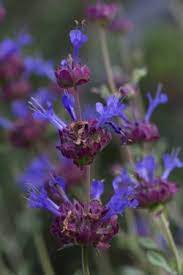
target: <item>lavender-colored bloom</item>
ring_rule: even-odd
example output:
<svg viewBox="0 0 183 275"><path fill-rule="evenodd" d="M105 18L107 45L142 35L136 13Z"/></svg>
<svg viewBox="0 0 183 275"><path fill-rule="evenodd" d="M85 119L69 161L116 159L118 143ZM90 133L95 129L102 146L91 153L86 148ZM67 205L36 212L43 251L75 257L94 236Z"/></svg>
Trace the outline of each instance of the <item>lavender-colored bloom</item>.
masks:
<svg viewBox="0 0 183 275"><path fill-rule="evenodd" d="M47 102L54 102L56 98L55 94L50 90L47 90L49 89L42 87L44 88L39 88L34 95L34 97L40 104L44 106L44 104L45 106Z"/></svg>
<svg viewBox="0 0 183 275"><path fill-rule="evenodd" d="M99 116L99 124L103 124L108 123L115 117L117 117L121 118L126 121L127 118L124 112L124 110L126 107L121 101L121 99L116 96L111 96L107 99L106 106L104 106L101 102L96 103L96 111L98 112Z"/></svg>
<svg viewBox="0 0 183 275"><path fill-rule="evenodd" d="M48 121L58 129L61 130L65 127L66 127L66 125L55 113L53 109L52 103L48 102L46 108L43 107L36 99L32 97L30 102L29 103L33 112L33 115L36 120L43 120Z"/></svg>
<svg viewBox="0 0 183 275"><path fill-rule="evenodd" d="M146 156L143 160L136 163L135 168L135 169L137 173L144 181L151 182L154 180L154 175L156 167L155 160L155 158L154 157L150 155L151 156Z"/></svg>
<svg viewBox="0 0 183 275"><path fill-rule="evenodd" d="M151 93L148 93L147 95L149 102L149 106L145 117L145 121L148 122L149 122L151 116L153 112L157 107L158 105L167 103L168 99L168 98L166 94L161 92L161 87L158 87L158 89L155 97L153 100Z"/></svg>
<svg viewBox="0 0 183 275"><path fill-rule="evenodd" d="M31 43L32 40L30 35L26 33L22 33L14 40L9 38L5 38L0 44L0 59L1 61L6 58L15 53L19 53L20 49L25 46Z"/></svg>
<svg viewBox="0 0 183 275"><path fill-rule="evenodd" d="M139 183L137 190L137 197L139 201L141 207L149 208L155 206L159 204L163 204L167 202L174 197L178 189L178 188L175 182L171 182L168 178L169 175L172 170L177 167L183 167L183 163L179 160L178 155L178 151L173 151L171 155L166 154L163 156L165 169L164 173L160 177L155 174L157 166L155 162L155 158L153 156L149 156L145 157L142 161L138 162L135 167L135 171L137 174L137 179Z"/></svg>
<svg viewBox="0 0 183 275"><path fill-rule="evenodd" d="M163 174L161 178L164 180L166 180L169 176L169 175L172 171L172 170L176 168L180 168L183 167L183 163L178 157L178 155L180 151L178 148L177 150L173 150L171 154L166 154L163 156L164 166L165 169Z"/></svg>
<svg viewBox="0 0 183 275"><path fill-rule="evenodd" d="M75 101L74 96L70 94L67 92L66 91L62 97L62 101L63 105L68 112L72 119L72 120L76 120L76 114L74 109L75 105Z"/></svg>
<svg viewBox="0 0 183 275"><path fill-rule="evenodd" d="M0 117L0 128L3 128L9 130L12 128L13 124L11 121L3 117Z"/></svg>
<svg viewBox="0 0 183 275"><path fill-rule="evenodd" d="M32 37L29 33L24 32L20 34L19 33L19 37L18 35L16 42L17 40L17 44L20 46L18 47L23 47L31 44L33 40Z"/></svg>
<svg viewBox="0 0 183 275"><path fill-rule="evenodd" d="M167 95L163 93L162 94L159 86L155 99L154 97L154 100L149 92L148 94L149 102L150 104L148 110L144 119L142 120L131 121L126 119L126 121L124 120L122 129L124 130L120 132L122 144L132 144L140 142L149 142L158 140L160 137L159 131L156 125L152 123L149 121L152 113L156 107L160 104L165 104L167 101Z"/></svg>
<svg viewBox="0 0 183 275"><path fill-rule="evenodd" d="M9 38L7 38L3 40L0 44L0 61L1 61L11 55L18 50L18 47L16 42Z"/></svg>
<svg viewBox="0 0 183 275"><path fill-rule="evenodd" d="M91 199L96 200L100 200L102 193L103 195L104 189L104 181L102 180L93 180L91 184L91 189L90 193L91 193L90 195Z"/></svg>
<svg viewBox="0 0 183 275"><path fill-rule="evenodd" d="M41 155L32 160L32 161L29 165L25 170L23 174L19 177L18 182L20 182L21 185L25 187L30 186L34 186L35 188L39 188L47 178L52 167L52 165L50 162L50 161L46 155Z"/></svg>
<svg viewBox="0 0 183 275"><path fill-rule="evenodd" d="M51 61L46 61L40 57L36 57L29 56L25 57L24 61L26 73L27 75L34 74L40 76L45 76L50 79L50 80L55 81L55 77L54 73L53 64Z"/></svg>
<svg viewBox="0 0 183 275"><path fill-rule="evenodd" d="M56 216L58 216L60 215L59 211L59 207L51 200L49 198L45 189L43 188L39 189L41 190L37 190L35 189L31 191L33 192L30 192L30 195L28 199L28 203L29 207L34 208L41 208L45 209L49 211Z"/></svg>
<svg viewBox="0 0 183 275"><path fill-rule="evenodd" d="M60 246L63 247L69 245L76 245L93 246L100 249L105 249L109 247L111 239L117 234L119 229L118 222L118 214L122 214L127 207L136 207L136 201L131 199L132 192L132 188L128 188L115 194L106 205L103 205L101 201L101 196L104 190L102 181L93 180L91 190L90 201L86 203L82 203L76 200L70 200L67 196L61 184L58 184L57 179L52 178L51 180L52 188L48 189L45 184L36 190L32 190L28 199L29 206L33 208L41 208L50 211L55 216L56 216L51 228L52 235L58 240Z"/></svg>
<svg viewBox="0 0 183 275"><path fill-rule="evenodd" d="M114 178L113 183L112 181L113 188L116 193L122 189L127 186L133 186L135 187L137 183L136 183L135 179L130 176L127 170L128 169L122 169L120 172L120 174Z"/></svg>
<svg viewBox="0 0 183 275"><path fill-rule="evenodd" d="M77 29L73 30L71 30L69 34L71 43L72 43L74 49L73 52L73 58L77 60L79 54L79 50L82 46L82 45L88 41L88 37L81 31L83 30Z"/></svg>
<svg viewBox="0 0 183 275"><path fill-rule="evenodd" d="M25 101L18 100L14 101L11 105L11 108L14 115L19 118L26 118L29 114L29 110L27 105Z"/></svg>
<svg viewBox="0 0 183 275"><path fill-rule="evenodd" d="M101 114L102 120L95 118L88 120L77 120L74 108L74 99L72 95L66 92L63 97L63 103L65 108L68 112L74 121L68 124L63 121L54 113L53 109L52 104L49 103L46 108L41 105L34 97L30 103L34 118L40 120L47 120L56 127L59 131L61 145L56 147L61 151L64 156L73 160L76 165L81 166L86 165L92 163L94 156L109 144L111 137L110 127L106 127L108 123L111 127L112 118L122 113L120 109L123 105L121 104L113 98L107 101L107 110L104 106L104 110ZM112 115L112 108L114 113Z"/></svg>
<svg viewBox="0 0 183 275"><path fill-rule="evenodd" d="M107 206L110 210L109 214L112 215L119 214L123 214L127 207L128 208L136 208L138 205L138 200L134 198L135 194L134 192L134 188L132 186L128 186L123 188L122 188L115 193L111 198L107 205Z"/></svg>

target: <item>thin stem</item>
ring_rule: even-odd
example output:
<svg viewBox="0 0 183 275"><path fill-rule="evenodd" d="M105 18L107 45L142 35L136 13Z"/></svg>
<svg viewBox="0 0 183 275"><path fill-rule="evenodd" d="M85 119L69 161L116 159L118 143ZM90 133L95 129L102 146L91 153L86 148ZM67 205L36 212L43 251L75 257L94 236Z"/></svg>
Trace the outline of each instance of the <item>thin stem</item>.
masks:
<svg viewBox="0 0 183 275"><path fill-rule="evenodd" d="M34 233L33 237L34 239L35 246L39 257L40 258L40 262L42 266L43 271L45 275L53 275L55 274L51 263L50 260L46 246L43 238L41 234L39 233Z"/></svg>
<svg viewBox="0 0 183 275"><path fill-rule="evenodd" d="M89 202L90 200L90 183L91 179L90 176L91 172L91 168L90 165L88 165L85 167L86 175L86 185L85 183L86 189L86 202Z"/></svg>
<svg viewBox="0 0 183 275"><path fill-rule="evenodd" d="M114 93L116 92L115 82L114 81L113 75L112 68L109 55L109 51L107 45L107 40L106 33L105 29L101 28L99 28L99 36L101 47L104 63L107 76L108 80L108 83L110 88L113 94Z"/></svg>
<svg viewBox="0 0 183 275"><path fill-rule="evenodd" d="M176 262L177 273L180 275L181 275L181 263L178 251L173 238L171 231L170 232L169 222L166 217L166 216L163 211L162 211L160 215L160 219L165 233L166 235L167 240L172 251L172 252L174 255Z"/></svg>
<svg viewBox="0 0 183 275"><path fill-rule="evenodd" d="M76 102L76 113L78 120L82 120L81 106L80 103L79 92L75 86L74 91Z"/></svg>
<svg viewBox="0 0 183 275"><path fill-rule="evenodd" d="M87 248L83 246L82 246L81 250L82 248L82 269L83 275L90 275L89 267L88 263L88 259Z"/></svg>

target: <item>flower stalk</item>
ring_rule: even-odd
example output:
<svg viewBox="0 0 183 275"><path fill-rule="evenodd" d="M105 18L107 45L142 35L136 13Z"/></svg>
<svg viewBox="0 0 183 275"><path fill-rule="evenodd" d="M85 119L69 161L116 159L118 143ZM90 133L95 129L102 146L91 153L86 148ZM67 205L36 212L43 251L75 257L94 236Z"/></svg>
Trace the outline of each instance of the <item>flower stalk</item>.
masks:
<svg viewBox="0 0 183 275"><path fill-rule="evenodd" d="M90 275L89 267L88 262L88 260L87 247L83 246L81 247L82 251L82 269L83 275Z"/></svg>
<svg viewBox="0 0 183 275"><path fill-rule="evenodd" d="M110 60L108 47L107 44L107 40L106 33L105 29L101 27L100 29L99 27L99 36L101 47L103 58L104 63L107 76L108 80L108 83L111 90L113 94L116 92L116 89L113 77L112 68Z"/></svg>
<svg viewBox="0 0 183 275"><path fill-rule="evenodd" d="M181 263L179 254L173 238L169 225L169 221L168 221L164 212L163 210L160 215L159 215L164 232L166 236L166 238L169 244L169 246L175 258L176 264L177 274L179 275L183 274L181 272Z"/></svg>

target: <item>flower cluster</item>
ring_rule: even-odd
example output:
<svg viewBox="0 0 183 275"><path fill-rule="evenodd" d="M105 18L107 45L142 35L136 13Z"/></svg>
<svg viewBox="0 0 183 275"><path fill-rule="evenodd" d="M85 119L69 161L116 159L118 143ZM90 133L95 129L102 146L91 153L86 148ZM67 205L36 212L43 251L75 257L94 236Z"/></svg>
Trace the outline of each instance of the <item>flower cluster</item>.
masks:
<svg viewBox="0 0 183 275"><path fill-rule="evenodd" d="M138 204L134 197L134 188L125 188L119 192L116 192L104 206L101 201L101 196L104 191L104 181L94 180L91 182L90 201L82 203L78 200L71 201L65 191L65 182L63 178L51 176L49 182L49 190L43 181L42 185L35 186L36 182L31 186L30 193L28 198L29 206L33 208L42 208L51 212L55 216L54 221L51 227L51 232L58 241L60 247L71 245L93 246L103 250L109 247L111 239L118 233L118 215L123 213L127 207L135 208Z"/></svg>
<svg viewBox="0 0 183 275"><path fill-rule="evenodd" d="M168 100L167 96L164 92L163 94L159 88L158 89L158 90L154 99L153 99L151 94L149 92L147 95L149 102L149 106L144 119L142 120L131 121L127 118L123 123L123 129L122 136L121 141L122 139L122 144L132 144L142 142L149 142L158 140L160 137L159 131L156 125L150 122L151 115L158 105L163 104L165 104Z"/></svg>
<svg viewBox="0 0 183 275"><path fill-rule="evenodd" d="M113 183L116 190L118 190L123 186L127 184L132 185L135 189L135 196L139 203L139 206L143 208L153 208L161 204L165 204L172 199L178 190L177 184L168 179L170 174L173 169L183 167L183 161L182 163L178 157L179 150L175 150L170 154L166 154L163 156L164 170L160 176L155 173L157 168L158 171L159 165L155 162L155 157L151 155L144 157L144 159L136 163L133 168L134 174L133 178L125 169L122 169L119 175L115 178Z"/></svg>

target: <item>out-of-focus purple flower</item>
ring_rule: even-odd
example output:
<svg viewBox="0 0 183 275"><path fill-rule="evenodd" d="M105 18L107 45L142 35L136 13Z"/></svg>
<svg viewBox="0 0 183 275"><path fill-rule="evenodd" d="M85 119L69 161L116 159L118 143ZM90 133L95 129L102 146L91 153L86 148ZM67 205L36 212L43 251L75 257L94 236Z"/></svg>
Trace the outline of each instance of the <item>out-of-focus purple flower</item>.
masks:
<svg viewBox="0 0 183 275"><path fill-rule="evenodd" d="M155 174L157 166L155 160L156 159L152 156L147 156L141 161L137 162L135 169L139 183L137 190L137 197L139 201L140 207L148 208L156 206L159 204L163 204L169 201L169 200L173 198L178 189L176 183L169 181L167 177L164 177L165 173L164 173L159 177ZM181 164L180 160L178 158L178 151L174 156L174 153L170 155L166 154L165 153L164 158L171 158L172 156L172 161L178 160L180 165ZM172 171L177 165L173 166L175 167L172 166ZM179 166L179 167L183 167L183 164Z"/></svg>
<svg viewBox="0 0 183 275"><path fill-rule="evenodd" d="M33 185L33 187L38 188L42 185L43 185L44 181L46 181L49 175L51 168L52 170L52 165L50 161L46 155L39 155L39 156L32 160L31 162L25 170L23 174L18 178L18 183L19 183L24 187L31 186L32 183Z"/></svg>
<svg viewBox="0 0 183 275"><path fill-rule="evenodd" d="M178 157L178 151L174 151L170 154L166 154L163 156L165 169L161 176L157 176L156 169L160 166L155 162L155 157L151 155L145 157L140 161L135 164L134 169L135 176L133 177L128 174L124 174L124 170L114 179L113 184L114 190L118 190L123 187L128 183L129 185L134 187L135 193L135 197L139 203L139 206L143 208L152 208L157 206L160 204L164 204L173 198L176 193L178 189L176 183L169 180L168 179L169 174L174 168L179 167L183 167L183 163Z"/></svg>
<svg viewBox="0 0 183 275"><path fill-rule="evenodd" d="M112 32L123 34L124 34L132 30L133 28L133 23L129 20L125 18L115 18L111 23L108 28L110 28L108 29Z"/></svg>
<svg viewBox="0 0 183 275"><path fill-rule="evenodd" d="M26 118L29 114L30 113L27 105L25 101L17 100L15 101L11 104L11 108L14 115L19 118Z"/></svg>
<svg viewBox="0 0 183 275"><path fill-rule="evenodd" d="M24 59L25 68L27 76L31 74L41 76L45 76L53 81L55 81L54 70L53 63L50 61L46 61L40 57L36 57L28 56Z"/></svg>
<svg viewBox="0 0 183 275"><path fill-rule="evenodd" d="M150 93L148 93L149 103L149 107L145 116L144 120L140 120L132 121L126 119L123 123L123 128L122 126L123 131L121 131L121 136L122 144L131 144L141 142L149 142L154 141L159 139L160 137L159 131L156 125L150 122L150 118L152 113L156 107L160 104L165 104L167 101L167 95L163 93L161 93L161 89L160 91L159 87L156 95L154 99L152 97Z"/></svg>
<svg viewBox="0 0 183 275"><path fill-rule="evenodd" d="M93 5L89 5L86 10L86 15L88 19L92 21L97 22L103 25L109 24L114 18L119 10L119 5L116 3L109 3L109 4L102 2L97 2L97 3Z"/></svg>
<svg viewBox="0 0 183 275"><path fill-rule="evenodd" d="M167 180L167 179L169 176L169 175L173 169L178 168L179 168L183 167L183 163L178 157L178 155L180 151L178 148L177 150L173 150L171 154L165 154L163 157L164 167L164 171L162 177L162 179Z"/></svg>
<svg viewBox="0 0 183 275"><path fill-rule="evenodd" d="M14 40L10 38L5 38L0 44L0 61L1 61L7 58L11 55L17 53L15 54L19 54L22 47L23 47L30 44L32 42L32 38L31 38L30 34L26 33L22 33L15 39Z"/></svg>
<svg viewBox="0 0 183 275"><path fill-rule="evenodd" d="M6 14L6 9L2 6L0 6L0 24L4 21Z"/></svg>
<svg viewBox="0 0 183 275"><path fill-rule="evenodd" d="M0 128L6 129L7 130L11 129L13 125L11 121L3 117L0 117Z"/></svg>
<svg viewBox="0 0 183 275"><path fill-rule="evenodd" d="M49 89L42 87L43 88L39 88L34 95L35 99L39 102L40 102L40 104L44 106L44 104L45 106L47 102L54 102L56 98L56 94L50 89Z"/></svg>
<svg viewBox="0 0 183 275"><path fill-rule="evenodd" d="M148 93L147 95L149 102L149 106L145 117L145 121L148 122L149 122L150 119L153 112L157 107L158 105L167 103L168 99L167 95L166 94L161 92L161 87L158 87L158 89L155 97L153 100L151 93Z"/></svg>
<svg viewBox="0 0 183 275"><path fill-rule="evenodd" d="M4 100L11 101L19 99L24 99L29 94L31 90L31 86L30 82L26 79L22 79L24 78L20 79L17 80L13 81L12 81L4 85L3 84L2 91L2 96Z"/></svg>

